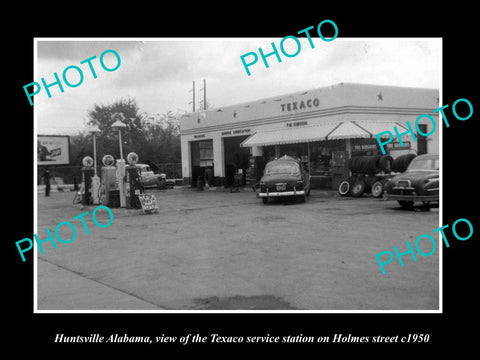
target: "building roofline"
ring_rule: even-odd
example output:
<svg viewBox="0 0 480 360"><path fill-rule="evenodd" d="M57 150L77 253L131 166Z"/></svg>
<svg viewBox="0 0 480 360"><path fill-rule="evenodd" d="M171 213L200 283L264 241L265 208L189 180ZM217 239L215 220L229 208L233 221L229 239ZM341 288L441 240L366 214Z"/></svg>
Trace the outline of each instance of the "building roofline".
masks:
<svg viewBox="0 0 480 360"><path fill-rule="evenodd" d="M212 112L219 111L223 109L239 108L243 107L247 107L247 105L254 105L259 104L263 102L270 101L281 101L288 97L298 95L304 95L310 92L326 90L333 89L341 87L366 87L382 89L406 89L438 91L438 89L432 88L421 87L388 85L376 84L360 83L352 82L341 82L336 84L320 87L315 88L311 88L307 90L292 92L269 97L229 105L213 107L205 110L198 110L194 112L190 112L182 116L189 116L193 114L197 114L205 112Z"/></svg>

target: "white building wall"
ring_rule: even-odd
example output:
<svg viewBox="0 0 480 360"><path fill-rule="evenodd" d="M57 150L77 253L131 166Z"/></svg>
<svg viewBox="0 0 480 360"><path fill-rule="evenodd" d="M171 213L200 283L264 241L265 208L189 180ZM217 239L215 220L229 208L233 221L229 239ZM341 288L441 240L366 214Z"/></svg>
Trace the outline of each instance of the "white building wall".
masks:
<svg viewBox="0 0 480 360"><path fill-rule="evenodd" d="M223 139L230 136L247 135L260 131L287 128L287 123L306 119L308 126L351 120L368 121L393 121L405 125L408 120L415 131L415 121L420 114L429 114L435 119L437 126L436 130L427 141L427 153L439 153L440 124L438 114L431 111L439 107L439 90L360 84L339 84L333 86L273 97L230 106L192 113L181 118L182 169L184 178L191 177L191 160L190 141L213 139L214 177L225 177L224 150ZM395 150L391 155L395 157L407 152L417 151L417 142L409 135L404 135L401 140L411 142L411 150ZM427 123L429 131L432 127L428 119L421 119L419 123ZM300 108L302 102L311 106ZM384 129L394 133L393 127Z"/></svg>

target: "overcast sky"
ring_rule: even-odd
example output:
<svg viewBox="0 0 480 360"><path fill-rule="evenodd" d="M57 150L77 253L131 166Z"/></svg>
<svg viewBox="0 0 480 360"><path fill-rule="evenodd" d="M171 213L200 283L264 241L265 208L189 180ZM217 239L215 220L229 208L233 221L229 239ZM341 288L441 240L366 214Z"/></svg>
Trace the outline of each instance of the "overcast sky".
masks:
<svg viewBox="0 0 480 360"><path fill-rule="evenodd" d="M74 134L86 128L87 112L96 104L107 105L121 98L134 97L141 111L153 115L179 111L192 112L192 81L196 81L196 109L203 98L203 79L207 84L207 101L216 107L230 105L346 82L431 88L439 89L441 85L441 39L398 39L347 39L339 37L329 43L312 37L315 48L311 48L306 38L300 38L302 51L296 56L288 59L280 52L283 61L279 64L274 55L268 58L270 68L266 68L261 60L250 67L251 75L247 75L240 59L240 55L263 48L265 54L271 51L270 42L274 41L278 50L281 38L259 38L237 39L232 38L182 39L104 39L37 39L37 55L35 81L40 83L42 76L48 84L54 81L54 71L61 77L64 68L73 64L83 69L84 79L80 86L72 88L65 85L63 94L56 86L50 88L53 97L48 98L44 89L34 98L38 134ZM99 62L100 53L109 49L115 50L121 57L121 65L116 71L108 72L103 70ZM79 64L83 60L97 55L92 62L98 77L94 80L87 64ZM105 55L106 66L113 67L116 61L112 53ZM285 51L295 53L294 41L285 41ZM72 83L77 82L75 70L69 70L68 77Z"/></svg>

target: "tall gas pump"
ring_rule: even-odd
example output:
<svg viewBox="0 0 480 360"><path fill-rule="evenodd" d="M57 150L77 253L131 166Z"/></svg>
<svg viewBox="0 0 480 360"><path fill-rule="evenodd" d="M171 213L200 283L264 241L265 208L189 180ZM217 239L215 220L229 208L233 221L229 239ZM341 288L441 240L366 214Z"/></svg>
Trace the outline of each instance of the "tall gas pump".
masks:
<svg viewBox="0 0 480 360"><path fill-rule="evenodd" d="M106 206L111 206L110 195L111 191L114 191L116 186L116 169L114 165L116 160L110 155L105 155L102 159L103 165L101 169L101 194L102 204Z"/></svg>
<svg viewBox="0 0 480 360"><path fill-rule="evenodd" d="M126 207L125 185L125 179L126 169L125 160L123 159L117 159L116 162L116 180L119 191L120 208L121 207Z"/></svg>
<svg viewBox="0 0 480 360"><path fill-rule="evenodd" d="M248 159L248 167L246 171L246 185L253 188L255 192L255 187L258 183L263 174L263 169L265 165L263 157L263 152L261 147L252 147L252 155Z"/></svg>
<svg viewBox="0 0 480 360"><path fill-rule="evenodd" d="M91 186L92 204L97 205L101 203L101 183L100 179L94 170L94 174L91 179Z"/></svg>
<svg viewBox="0 0 480 360"><path fill-rule="evenodd" d="M136 165L138 161L138 156L135 152L130 152L127 156L127 162L130 164L126 166L125 197L126 195L126 208L141 208L141 204L139 198L139 194L143 193L143 187L141 183L140 172L140 167Z"/></svg>
<svg viewBox="0 0 480 360"><path fill-rule="evenodd" d="M338 189L340 184L344 181L349 179L349 161L348 152L344 151L333 151L332 154L332 189Z"/></svg>
<svg viewBox="0 0 480 360"><path fill-rule="evenodd" d="M81 168L82 176L82 184L84 191L82 195L82 205L89 205L93 203L92 194L92 178L94 175L94 170L93 166L95 161L89 156L85 156L82 160L83 167Z"/></svg>

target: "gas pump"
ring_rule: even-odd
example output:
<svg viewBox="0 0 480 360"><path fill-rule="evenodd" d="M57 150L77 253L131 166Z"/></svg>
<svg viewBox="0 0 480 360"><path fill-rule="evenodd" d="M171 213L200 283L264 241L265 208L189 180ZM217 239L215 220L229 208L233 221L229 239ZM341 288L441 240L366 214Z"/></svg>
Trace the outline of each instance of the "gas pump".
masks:
<svg viewBox="0 0 480 360"><path fill-rule="evenodd" d="M94 163L93 159L89 156L85 156L82 160L83 167L81 168L82 176L82 184L84 191L82 195L82 205L88 205L92 204L92 178L94 174L93 163Z"/></svg>
<svg viewBox="0 0 480 360"><path fill-rule="evenodd" d="M115 159L110 155L105 155L102 159L103 165L101 169L101 196L102 204L106 206L111 206L110 199L110 191L115 190L116 182L116 169L114 165Z"/></svg>
<svg viewBox="0 0 480 360"><path fill-rule="evenodd" d="M138 194L139 195L143 192L143 188L141 183L139 167L135 165L138 161L138 154L132 152L127 155L127 160L129 164L126 167L126 180L125 184L126 206L128 208L141 208L141 205Z"/></svg>
<svg viewBox="0 0 480 360"><path fill-rule="evenodd" d="M116 162L116 181L119 191L120 208L121 207L126 207L125 185L125 173L126 175L125 166L125 160L123 159L117 159Z"/></svg>
<svg viewBox="0 0 480 360"><path fill-rule="evenodd" d="M349 165L348 152L344 151L333 151L332 154L332 189L338 189L339 185L344 181L349 179Z"/></svg>
<svg viewBox="0 0 480 360"><path fill-rule="evenodd" d="M91 179L91 188L92 200L92 204L97 205L101 203L101 184L100 179L97 174L96 175L94 171L94 174Z"/></svg>
<svg viewBox="0 0 480 360"><path fill-rule="evenodd" d="M258 182L262 176L263 174L263 169L264 165L263 162L263 158L260 156L249 156L248 163L248 167L246 171L246 185L250 187L254 187Z"/></svg>
<svg viewBox="0 0 480 360"><path fill-rule="evenodd" d="M252 152L248 159L248 167L246 171L246 185L253 188L255 192L255 187L258 183L263 174L263 169L265 165L263 157L263 151L261 147L252 147Z"/></svg>

